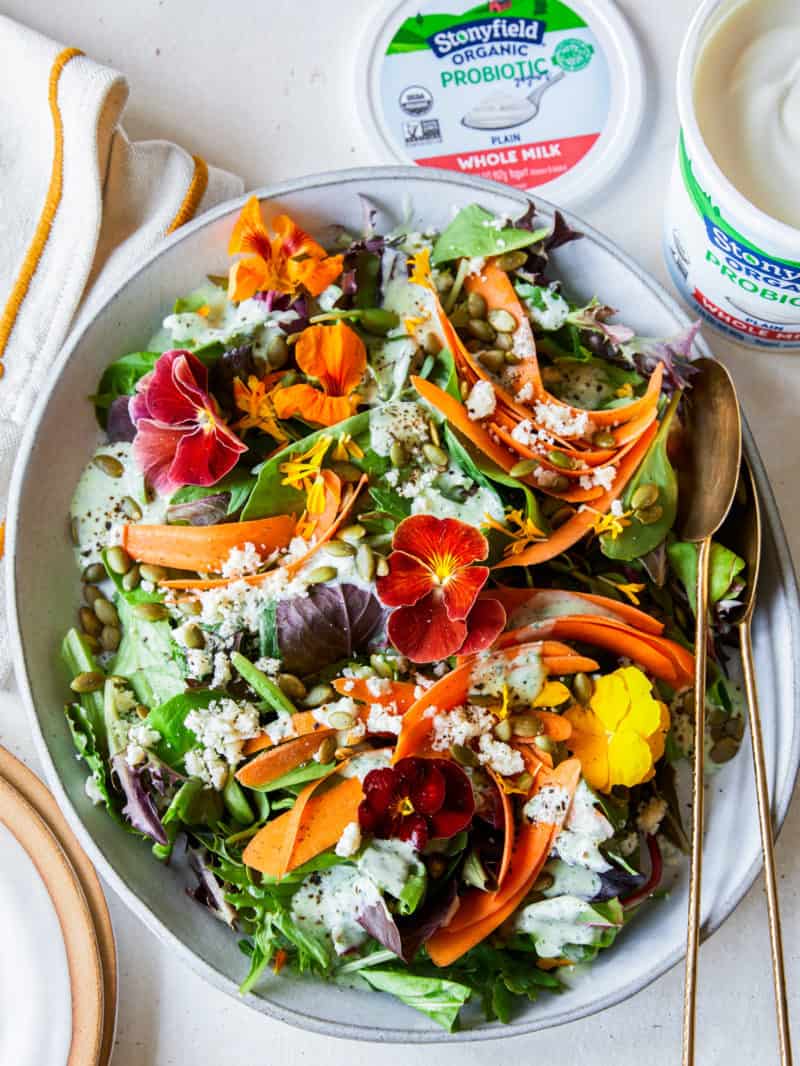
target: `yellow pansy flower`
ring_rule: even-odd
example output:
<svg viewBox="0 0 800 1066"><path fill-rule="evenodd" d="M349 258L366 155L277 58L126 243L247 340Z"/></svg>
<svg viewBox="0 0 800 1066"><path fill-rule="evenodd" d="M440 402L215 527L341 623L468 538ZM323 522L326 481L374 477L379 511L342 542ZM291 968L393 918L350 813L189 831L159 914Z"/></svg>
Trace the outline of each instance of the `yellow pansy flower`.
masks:
<svg viewBox="0 0 800 1066"><path fill-rule="evenodd" d="M610 792L615 785L632 787L650 779L654 774L654 764L663 756L666 736L670 723L668 708L653 696L652 684L639 668L632 666L621 668L598 679L588 708L575 705L564 714L572 726L572 735L566 743L570 751L579 758L584 776L590 786L602 792Z"/></svg>

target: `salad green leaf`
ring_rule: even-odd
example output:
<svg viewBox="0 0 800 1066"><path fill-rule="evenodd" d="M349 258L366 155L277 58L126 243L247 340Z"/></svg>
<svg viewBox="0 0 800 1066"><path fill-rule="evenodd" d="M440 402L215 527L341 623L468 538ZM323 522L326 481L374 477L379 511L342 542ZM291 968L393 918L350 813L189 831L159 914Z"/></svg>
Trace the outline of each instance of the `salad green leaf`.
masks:
<svg viewBox="0 0 800 1066"><path fill-rule="evenodd" d="M193 731L184 725L185 718L193 710L206 708L214 701L223 697L224 693L198 689L179 693L152 709L145 720L147 725L158 732L162 739L155 747L158 756L173 769L179 768L186 753L197 745L197 739Z"/></svg>
<svg viewBox="0 0 800 1066"><path fill-rule="evenodd" d="M472 204L462 209L440 235L434 245L431 261L434 266L458 258L489 257L529 246L543 240L551 231L547 227L534 231L516 229L512 226L499 225L491 213L478 205Z"/></svg>
<svg viewBox="0 0 800 1066"><path fill-rule="evenodd" d="M150 709L183 692L185 685L183 673L179 661L177 647L173 644L170 625L167 620L151 621L138 616L126 598L117 597L116 602L123 634L121 643L112 664L111 673L128 678L139 700Z"/></svg>
<svg viewBox="0 0 800 1066"><path fill-rule="evenodd" d="M712 606L725 598L733 583L744 571L746 564L742 558L716 541L712 541L709 559L709 602ZM696 593L698 558L698 546L691 542L673 541L667 548L667 554L671 566L684 587L691 606L692 612L696 614Z"/></svg>
<svg viewBox="0 0 800 1066"><path fill-rule="evenodd" d="M359 973L373 988L393 995L409 1006L423 1013L448 1030L452 1030L460 1009L470 997L472 991L468 986L442 978L419 976L410 972L376 967L363 969Z"/></svg>

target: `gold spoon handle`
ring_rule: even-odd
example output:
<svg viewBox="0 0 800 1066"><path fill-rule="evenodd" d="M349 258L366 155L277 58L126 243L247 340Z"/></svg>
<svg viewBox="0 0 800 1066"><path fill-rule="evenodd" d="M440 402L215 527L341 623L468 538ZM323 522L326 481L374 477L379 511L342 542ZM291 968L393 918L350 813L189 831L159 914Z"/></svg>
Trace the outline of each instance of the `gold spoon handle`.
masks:
<svg viewBox="0 0 800 1066"><path fill-rule="evenodd" d="M788 1011L781 923L779 905L773 831L760 714L755 676L750 624L749 619L740 624L739 631L745 689L747 699L754 768L759 823L763 856L774 987L776 1004L779 1052L781 1066L792 1066L793 1061Z"/></svg>
<svg viewBox="0 0 800 1066"><path fill-rule="evenodd" d="M687 940L684 997L682 1066L695 1066L695 1034L698 955L701 911L702 854L704 817L705 711L707 628L707 595L711 539L709 535L699 543L696 591L695 668L694 683L694 760L691 865L687 927Z"/></svg>

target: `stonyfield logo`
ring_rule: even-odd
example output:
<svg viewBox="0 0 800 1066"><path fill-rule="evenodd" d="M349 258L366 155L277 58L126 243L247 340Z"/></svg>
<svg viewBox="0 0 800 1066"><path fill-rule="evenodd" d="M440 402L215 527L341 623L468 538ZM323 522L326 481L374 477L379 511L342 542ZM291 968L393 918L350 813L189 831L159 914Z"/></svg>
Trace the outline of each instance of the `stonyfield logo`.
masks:
<svg viewBox="0 0 800 1066"><path fill-rule="evenodd" d="M442 30L427 38L430 48L438 58L443 58L465 48L476 45L485 45L500 42L518 42L538 45L542 43L546 25L542 20L519 18L496 18L489 20L479 20L462 24L454 29Z"/></svg>
<svg viewBox="0 0 800 1066"><path fill-rule="evenodd" d="M703 216L709 239L715 247L726 255L731 266L742 271L746 276L793 291L800 291L800 265L776 260L741 243L717 226L708 216Z"/></svg>

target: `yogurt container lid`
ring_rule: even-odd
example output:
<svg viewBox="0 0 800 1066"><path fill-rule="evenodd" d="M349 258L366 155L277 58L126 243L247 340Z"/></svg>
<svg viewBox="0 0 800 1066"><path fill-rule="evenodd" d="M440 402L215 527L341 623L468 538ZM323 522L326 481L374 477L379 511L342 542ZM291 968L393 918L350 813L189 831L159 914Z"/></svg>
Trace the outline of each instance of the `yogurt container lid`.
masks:
<svg viewBox="0 0 800 1066"><path fill-rule="evenodd" d="M640 126L644 103L644 74L638 43L613 0L434 0L402 0L384 7L367 30L366 87L361 79L357 91L366 123L396 159L483 177L525 190L534 190L566 206L587 199L607 183L629 155Z"/></svg>

